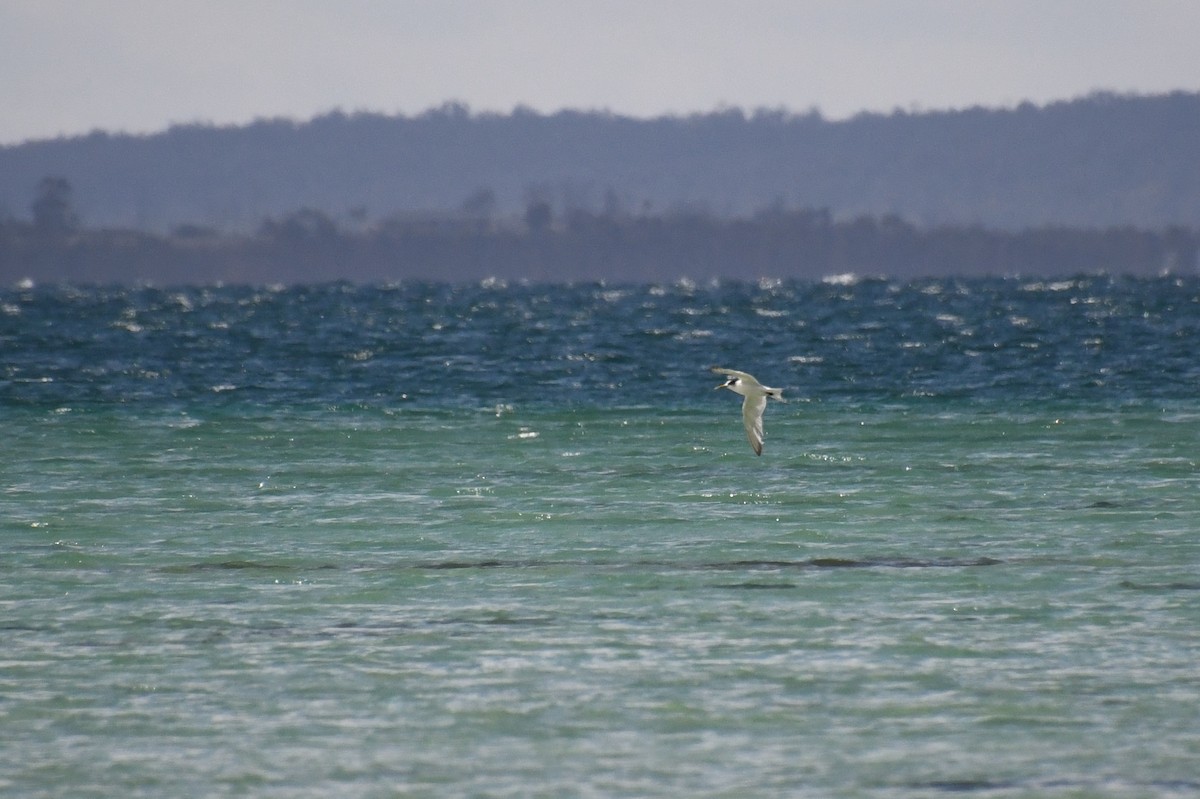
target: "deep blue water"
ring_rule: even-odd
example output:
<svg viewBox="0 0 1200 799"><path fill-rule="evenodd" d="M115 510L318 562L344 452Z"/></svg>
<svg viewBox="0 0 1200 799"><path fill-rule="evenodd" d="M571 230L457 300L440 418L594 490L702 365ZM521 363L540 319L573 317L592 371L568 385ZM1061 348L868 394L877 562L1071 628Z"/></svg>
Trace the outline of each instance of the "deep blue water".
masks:
<svg viewBox="0 0 1200 799"><path fill-rule="evenodd" d="M1087 278L1053 283L1012 280L943 280L899 285L884 281L646 286L489 286L405 285L382 288L338 284L296 288L68 289L50 287L5 291L0 327L4 356L0 398L8 408L116 403L146 406L251 404L290 407L298 404L449 408L516 402L542 405L690 407L711 399L692 390L708 365L731 362L763 371L815 402L886 402L918 397L978 404L1057 400L1099 403L1186 400L1194 396L1200 365L1194 350L1200 319L1200 280Z"/></svg>
<svg viewBox="0 0 1200 799"><path fill-rule="evenodd" d="M1200 399L1200 278L876 281L644 285L450 285L130 288L11 287L0 293L0 784L12 796L1192 796L1200 794ZM743 437L737 396L717 391L713 364L751 371L790 400L767 408L766 451L756 458Z"/></svg>

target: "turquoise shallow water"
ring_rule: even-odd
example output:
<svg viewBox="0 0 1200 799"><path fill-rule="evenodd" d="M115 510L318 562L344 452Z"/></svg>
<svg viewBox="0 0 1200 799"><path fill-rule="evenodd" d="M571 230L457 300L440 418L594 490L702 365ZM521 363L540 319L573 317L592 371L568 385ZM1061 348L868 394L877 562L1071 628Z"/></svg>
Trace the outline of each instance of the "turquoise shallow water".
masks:
<svg viewBox="0 0 1200 799"><path fill-rule="evenodd" d="M0 794L40 796L1194 796L1200 793L1200 494L1198 490L1200 282L1088 279L1051 284L1018 281L542 287L521 286L153 290L21 288L0 292L0 730ZM792 400L767 409L767 451L756 459L742 435L737 402L706 369L715 362L752 371Z"/></svg>

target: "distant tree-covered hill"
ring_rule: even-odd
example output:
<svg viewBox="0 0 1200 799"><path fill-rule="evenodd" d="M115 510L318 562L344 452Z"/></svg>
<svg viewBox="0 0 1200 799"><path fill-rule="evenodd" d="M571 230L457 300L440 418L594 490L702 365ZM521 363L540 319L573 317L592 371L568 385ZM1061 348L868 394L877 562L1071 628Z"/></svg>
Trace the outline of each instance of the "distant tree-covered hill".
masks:
<svg viewBox="0 0 1200 799"><path fill-rule="evenodd" d="M412 211L465 211L477 218L547 213L561 219L576 211L614 216L687 212L732 219L770 210L826 208L838 219L890 215L921 226L964 224L1011 230L1039 226L1200 225L1200 93L1176 93L1158 96L1097 95L1051 105L929 113L866 114L844 121L827 121L818 114L736 110L643 120L596 112L476 114L455 103L413 117L334 112L305 122L265 120L241 127L178 125L160 134L141 136L104 133L0 147L0 219L29 220L39 187L48 176L69 182L78 218L90 228L126 228L165 232L187 223L231 231L255 230L264 220L307 208L328 215L343 227L365 226Z"/></svg>

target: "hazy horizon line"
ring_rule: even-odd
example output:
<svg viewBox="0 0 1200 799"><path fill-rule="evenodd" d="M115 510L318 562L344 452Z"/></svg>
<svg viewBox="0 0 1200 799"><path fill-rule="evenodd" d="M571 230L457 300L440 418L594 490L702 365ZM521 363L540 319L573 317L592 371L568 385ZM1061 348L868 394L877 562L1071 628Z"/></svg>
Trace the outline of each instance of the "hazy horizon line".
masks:
<svg viewBox="0 0 1200 799"><path fill-rule="evenodd" d="M652 115L618 111L607 107L562 107L552 110L539 109L525 103L517 103L507 110L472 108L468 102L452 98L415 112L360 108L349 110L340 105L316 111L306 116L261 114L248 119L219 121L211 119L171 120L161 127L138 129L92 127L85 131L69 132L61 131L55 135L0 142L0 150L28 145L87 138L98 135L116 137L149 138L179 128L234 129L272 122L286 122L299 126L327 117L377 117L415 120L452 112L467 119L486 119L525 116L549 118L565 114L593 115L640 121L699 118L737 112L747 118L775 115L790 120L809 118L835 124L867 117L946 115L976 110L995 112L1014 111L1027 105L1038 110L1101 98L1136 99L1200 94L1200 89L1177 89L1158 91L1124 90L1097 87L1081 94L1045 101L1022 99L993 104L976 103L941 107L927 107L913 101L906 108L896 104L890 109L864 109L838 116L827 116L816 103L800 111L783 104L749 106L721 102L707 110L665 110Z"/></svg>

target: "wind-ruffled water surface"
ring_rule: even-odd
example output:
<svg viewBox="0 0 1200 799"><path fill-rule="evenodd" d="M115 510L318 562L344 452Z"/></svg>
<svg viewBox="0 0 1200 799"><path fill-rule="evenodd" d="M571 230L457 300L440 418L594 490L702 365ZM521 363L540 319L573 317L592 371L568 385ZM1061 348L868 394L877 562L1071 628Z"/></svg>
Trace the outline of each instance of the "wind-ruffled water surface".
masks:
<svg viewBox="0 0 1200 799"><path fill-rule="evenodd" d="M647 285L449 285L129 288L25 286L0 291L0 636L0 792L17 796L939 796L1192 796L1199 792L1200 470L1200 280L1083 277L1071 280L875 280ZM790 400L767 408L765 454L756 458L742 432L738 397L715 390L714 364L749 371Z"/></svg>

